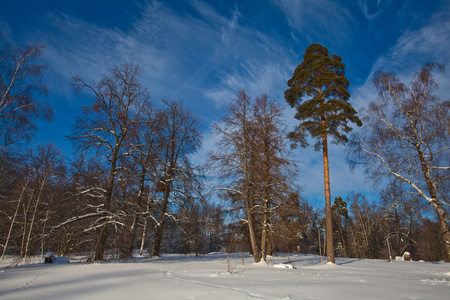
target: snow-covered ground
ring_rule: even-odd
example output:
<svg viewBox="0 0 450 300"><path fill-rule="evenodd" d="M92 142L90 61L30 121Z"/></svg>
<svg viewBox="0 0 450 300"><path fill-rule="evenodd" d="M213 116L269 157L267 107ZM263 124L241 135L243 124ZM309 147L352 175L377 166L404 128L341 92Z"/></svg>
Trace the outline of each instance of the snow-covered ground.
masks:
<svg viewBox="0 0 450 300"><path fill-rule="evenodd" d="M161 258L152 259L143 257L133 259L126 263L101 263L87 264L72 260L71 264L63 263L48 264L38 263L6 268L7 262L3 262L0 271L0 299L7 299L450 299L450 263L436 263L350 259L337 258L336 264L321 264L319 256L309 255L298 255L282 256L270 258L269 265L265 263L254 264L252 257L246 256L243 261L241 254L234 254L229 258L231 273L227 273L227 260L225 254L210 254L199 257L180 255L165 255Z"/></svg>

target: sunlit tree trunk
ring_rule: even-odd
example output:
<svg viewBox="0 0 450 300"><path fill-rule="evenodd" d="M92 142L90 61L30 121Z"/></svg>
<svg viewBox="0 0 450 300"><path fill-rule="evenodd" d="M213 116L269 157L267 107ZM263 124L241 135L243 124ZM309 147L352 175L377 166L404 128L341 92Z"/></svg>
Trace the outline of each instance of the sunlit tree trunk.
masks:
<svg viewBox="0 0 450 300"><path fill-rule="evenodd" d="M266 259L268 252L268 239L269 223L269 215L268 217L269 211L267 201L264 201L263 206L263 220L262 224L261 245L261 251L262 259L266 261Z"/></svg>
<svg viewBox="0 0 450 300"><path fill-rule="evenodd" d="M27 257L30 243L32 235L33 228L35 223L36 216L38 209L38 207L40 203L43 190L46 183L46 179L47 173L42 179L41 185L40 186L38 195L36 201L34 209L33 214L31 221L27 239L24 250L25 258Z"/></svg>
<svg viewBox="0 0 450 300"><path fill-rule="evenodd" d="M335 264L334 244L333 237L332 218L331 201L330 182L329 167L328 154L328 150L327 135L323 133L322 137L323 145L322 143L323 153L324 180L325 194L325 199L326 227L327 249L327 261Z"/></svg>
<svg viewBox="0 0 450 300"><path fill-rule="evenodd" d="M139 255L142 255L144 250L145 240L147 232L148 224L148 217L146 216L144 220L143 229L141 237L141 243L139 253ZM146 212L145 210L146 215L149 213L151 198L150 194L147 200Z"/></svg>
<svg viewBox="0 0 450 300"><path fill-rule="evenodd" d="M2 254L1 259L2 261L4 258L4 256L6 252L11 235L13 227L19 211L20 206L22 203L22 199L24 194L27 189L29 183L31 179L30 177L25 183L25 184L22 188L20 196L18 200L18 201L14 215L10 225L7 237L4 245Z"/></svg>

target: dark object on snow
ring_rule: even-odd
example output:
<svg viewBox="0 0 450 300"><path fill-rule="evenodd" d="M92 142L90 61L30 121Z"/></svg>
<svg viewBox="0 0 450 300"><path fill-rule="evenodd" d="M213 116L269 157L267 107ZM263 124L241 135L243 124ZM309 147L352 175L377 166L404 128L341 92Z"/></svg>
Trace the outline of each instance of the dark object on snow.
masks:
<svg viewBox="0 0 450 300"><path fill-rule="evenodd" d="M47 253L44 257L44 263L54 263L55 261L55 256L53 252L51 252Z"/></svg>

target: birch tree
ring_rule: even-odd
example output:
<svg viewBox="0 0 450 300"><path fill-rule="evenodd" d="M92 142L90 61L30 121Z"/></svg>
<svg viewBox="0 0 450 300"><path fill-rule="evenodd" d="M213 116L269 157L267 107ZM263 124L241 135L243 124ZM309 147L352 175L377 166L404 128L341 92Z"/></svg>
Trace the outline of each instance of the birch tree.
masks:
<svg viewBox="0 0 450 300"><path fill-rule="evenodd" d="M448 204L448 183L450 175L450 121L449 114L450 102L440 100L436 95L437 84L433 76L433 72L436 67L442 67L434 63L424 65L422 69L414 75L409 85L405 85L395 75L379 71L374 81L378 91L378 97L370 103L369 107L364 113L365 128L360 135L356 136L352 148L353 161L364 163L369 174L376 180L386 177L393 177L407 185L420 197L434 208L439 224L440 236L444 243L446 260L450 262L450 236L447 210Z"/></svg>
<svg viewBox="0 0 450 300"><path fill-rule="evenodd" d="M0 35L0 92L1 96L0 103L0 150L9 145L17 143L24 140L29 140L34 132L37 128L34 121L40 118L48 121L52 119L53 113L51 106L43 102L38 101L38 97L47 94L47 90L42 80L43 71L45 70L45 66L37 64L36 61L42 52L43 47L35 45L22 48L4 41L2 35Z"/></svg>

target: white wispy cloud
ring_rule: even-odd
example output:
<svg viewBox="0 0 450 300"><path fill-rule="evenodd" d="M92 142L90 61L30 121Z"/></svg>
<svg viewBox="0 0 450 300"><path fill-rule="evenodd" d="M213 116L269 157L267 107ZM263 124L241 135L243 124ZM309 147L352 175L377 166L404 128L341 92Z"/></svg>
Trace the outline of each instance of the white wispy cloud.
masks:
<svg viewBox="0 0 450 300"><path fill-rule="evenodd" d="M42 28L36 28L32 35L43 41L47 46L44 57L52 70L67 82L77 74L88 80L98 79L101 74L106 74L111 66L127 62L135 62L144 69L143 82L157 99L162 97L177 98L188 98L194 102L200 97L213 102L218 107L232 100L237 91L244 88L257 95L264 93L275 94L279 87L279 82L283 87L289 75L287 71L290 67L287 56L278 45L278 41L257 30L246 27L240 23L241 14L237 8L230 15L224 16L207 3L193 0L190 5L201 15L180 14L175 12L163 2L152 1L147 3L129 29L103 27L66 15L56 13L47 15ZM55 90L62 88L55 86Z"/></svg>
<svg viewBox="0 0 450 300"><path fill-rule="evenodd" d="M203 18L215 29L224 45L228 47L233 43L233 38L234 34L239 27L239 20L242 16L238 9L236 7L233 11L231 17L226 17L218 13L214 8L207 4L197 0L191 2L192 5Z"/></svg>
<svg viewBox="0 0 450 300"><path fill-rule="evenodd" d="M396 67L400 65L412 65L421 64L425 61L436 60L447 64L450 60L450 52L448 51L450 44L450 5L447 5L444 11L438 13L432 17L427 25L417 30L408 30L398 39L397 43L393 48L390 54L390 62L397 62Z"/></svg>
<svg viewBox="0 0 450 300"><path fill-rule="evenodd" d="M450 3L444 3L440 11L431 16L427 19L420 20L424 25L417 28L407 29L400 35L395 44L393 44L385 55L380 56L374 64L370 76L378 70L383 70L392 72L403 73L414 72L426 62L436 61L440 63L448 64L450 61L450 53L448 50L450 43Z"/></svg>
<svg viewBox="0 0 450 300"><path fill-rule="evenodd" d="M352 94L354 101L360 107L367 107L368 103L377 97L377 93L374 87L373 82L376 72L381 70L385 72L390 72L396 75L407 85L412 79L414 74L427 62L437 62L448 66L450 63L450 53L448 50L450 43L450 3L443 7L441 11L431 16L424 26L414 30L410 29L405 31L390 48L385 55L380 55L374 63L370 72L364 84L354 88ZM436 74L436 80L440 85L439 95L446 95L450 90L450 83L444 75L440 74Z"/></svg>
<svg viewBox="0 0 450 300"><path fill-rule="evenodd" d="M392 2L392 0L358 0L358 4L363 14L367 20L371 21L377 18L389 7Z"/></svg>
<svg viewBox="0 0 450 300"><path fill-rule="evenodd" d="M46 21L42 28L36 28L34 32L29 33L36 39L42 41L46 46L44 58L51 69L61 77L66 82L70 82L70 78L77 74L88 80L99 79L99 75L107 73L111 66L129 62L137 63L145 70L144 80L151 90L162 90L173 91L174 81L181 85L186 78L190 78L197 70L190 67L198 65L198 59L205 52L215 51L213 46L207 47L213 38L212 30L197 20L188 16L181 16L176 14L159 2L150 2L132 25L132 29L127 31L117 28L104 28L64 14L50 14L46 16ZM191 57L192 53L196 53L197 48L197 57Z"/></svg>
<svg viewBox="0 0 450 300"><path fill-rule="evenodd" d="M219 107L224 105L228 102L236 97L237 91L244 89L253 97L260 96L267 93L272 98L277 99L284 103L284 97L283 93L286 88L286 81L292 76L291 71L290 64L282 59L276 61L276 63L268 61L264 62L250 57L244 60L238 68L229 72L224 72L220 81L216 86L209 89L205 89L204 93L216 102Z"/></svg>
<svg viewBox="0 0 450 300"><path fill-rule="evenodd" d="M335 44L348 44L351 38L349 34L354 29L353 24L353 18L347 7L331 0L317 0L313 1L305 0L274 0L273 2L284 12L293 30L307 37L309 43L321 40L328 41Z"/></svg>

